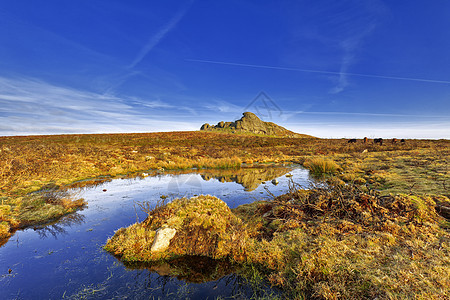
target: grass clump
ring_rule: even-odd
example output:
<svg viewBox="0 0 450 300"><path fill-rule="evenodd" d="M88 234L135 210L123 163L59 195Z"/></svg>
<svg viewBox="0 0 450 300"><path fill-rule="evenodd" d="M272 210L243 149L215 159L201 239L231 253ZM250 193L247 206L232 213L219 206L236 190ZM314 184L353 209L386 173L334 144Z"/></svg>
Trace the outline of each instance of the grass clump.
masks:
<svg viewBox="0 0 450 300"><path fill-rule="evenodd" d="M48 191L28 195L16 198L9 198L0 205L0 239L8 238L12 233L18 229L33 225L42 224L54 220L83 208L87 203L82 199L75 199L67 192L53 189Z"/></svg>
<svg viewBox="0 0 450 300"><path fill-rule="evenodd" d="M165 259L166 260L185 255L206 256L216 259L232 257L236 260L240 260L243 253L243 243L246 234L241 220L235 216L223 201L215 197L202 195L197 197L177 199L165 205L158 206L148 211L148 218L142 222L134 224L127 228L120 228L113 237L108 240L104 248L126 262L132 262L136 261L149 262ZM157 230L162 228L169 228L176 229L176 234L170 241L170 247L165 252L152 252L151 249Z"/></svg>
<svg viewBox="0 0 450 300"><path fill-rule="evenodd" d="M304 164L304 166L310 170L313 175L320 177L326 175L331 175L336 173L339 167L333 160L323 158L319 157L314 157L316 158L311 158L306 160Z"/></svg>

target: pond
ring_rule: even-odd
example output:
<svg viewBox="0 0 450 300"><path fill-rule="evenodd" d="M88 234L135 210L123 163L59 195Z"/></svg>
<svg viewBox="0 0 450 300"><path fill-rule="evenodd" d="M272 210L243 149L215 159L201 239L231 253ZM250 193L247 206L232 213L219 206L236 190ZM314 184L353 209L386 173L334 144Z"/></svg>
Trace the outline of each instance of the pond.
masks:
<svg viewBox="0 0 450 300"><path fill-rule="evenodd" d="M290 180L305 186L310 182L308 170L293 165L283 167L277 166L258 168L243 168L236 170L193 170L181 172L166 172L158 174L143 174L139 177L116 179L94 185L73 188L72 192L88 201L88 208L71 215L64 217L57 222L16 232L8 242L0 248L0 299L16 299L67 298L71 299L88 298L97 298L110 299L116 298L193 299L218 298L248 298L256 294L255 288L235 273L229 265L200 258L191 258L191 265L181 260L173 264L149 268L144 266L126 267L117 259L102 249L107 239L112 236L117 229L145 219L146 215L139 208L138 204L148 201L155 204L161 198L173 199L180 197L189 197L202 194L209 194L224 200L231 208L258 200L270 198L268 191L274 195L279 195L286 192ZM171 268L181 268L192 276L168 276ZM277 293L268 287L263 293ZM208 276L213 270L218 273L213 276Z"/></svg>

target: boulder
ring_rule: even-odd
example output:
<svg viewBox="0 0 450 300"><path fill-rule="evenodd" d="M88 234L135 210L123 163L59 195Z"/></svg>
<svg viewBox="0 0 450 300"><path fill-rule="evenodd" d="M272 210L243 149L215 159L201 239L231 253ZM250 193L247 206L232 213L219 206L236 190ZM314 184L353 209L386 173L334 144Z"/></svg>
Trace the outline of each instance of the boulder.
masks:
<svg viewBox="0 0 450 300"><path fill-rule="evenodd" d="M207 123L203 124L200 129L201 130L208 130L211 126Z"/></svg>

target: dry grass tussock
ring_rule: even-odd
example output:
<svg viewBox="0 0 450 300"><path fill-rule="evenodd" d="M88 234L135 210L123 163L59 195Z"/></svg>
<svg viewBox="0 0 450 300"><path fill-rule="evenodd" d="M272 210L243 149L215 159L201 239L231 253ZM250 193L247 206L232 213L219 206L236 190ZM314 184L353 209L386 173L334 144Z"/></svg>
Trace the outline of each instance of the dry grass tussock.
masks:
<svg viewBox="0 0 450 300"><path fill-rule="evenodd" d="M310 170L311 173L316 176L320 177L326 175L332 175L336 173L338 171L339 167L333 160L327 159L320 157L313 157L315 158L310 158L305 161L303 165Z"/></svg>

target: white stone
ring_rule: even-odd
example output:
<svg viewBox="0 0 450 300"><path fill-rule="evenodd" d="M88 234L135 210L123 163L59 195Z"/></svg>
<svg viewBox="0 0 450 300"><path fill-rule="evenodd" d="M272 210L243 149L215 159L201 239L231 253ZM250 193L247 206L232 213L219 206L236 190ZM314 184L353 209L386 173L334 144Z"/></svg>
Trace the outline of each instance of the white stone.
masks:
<svg viewBox="0 0 450 300"><path fill-rule="evenodd" d="M164 227L166 228L159 228L156 232L155 238L151 248L151 252L160 252L164 251L169 247L170 241L175 235L177 230L169 227Z"/></svg>

